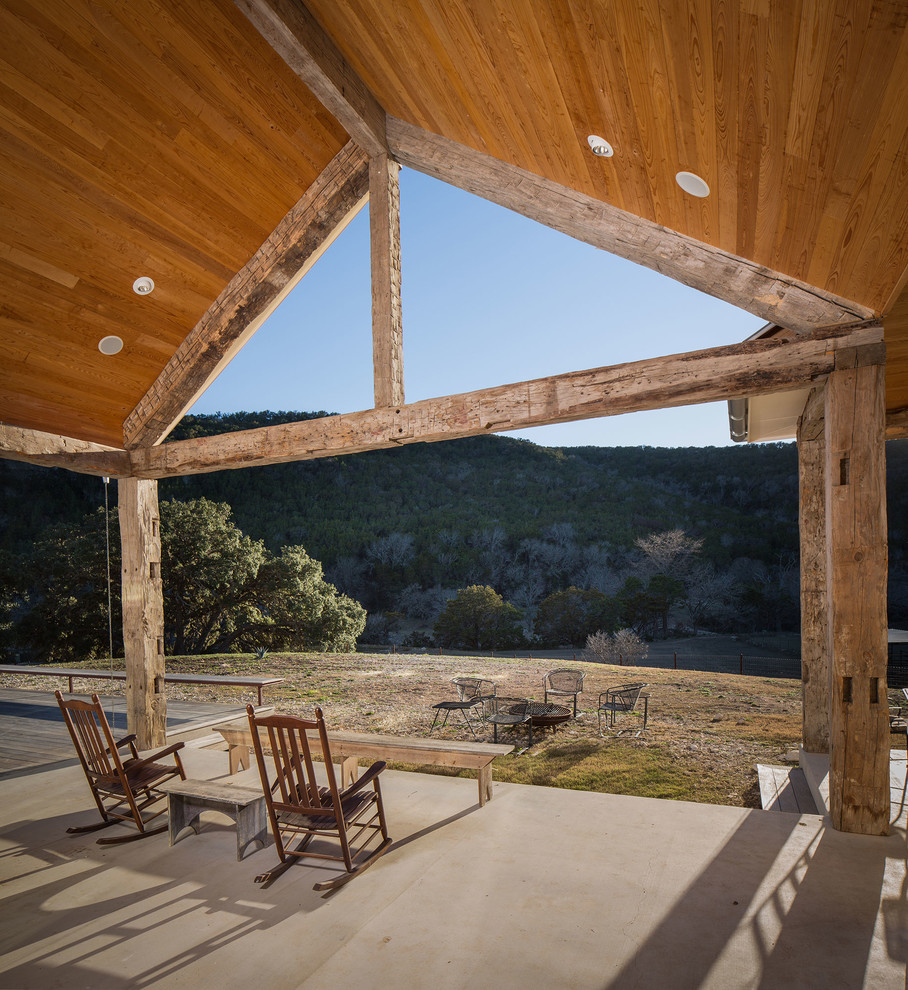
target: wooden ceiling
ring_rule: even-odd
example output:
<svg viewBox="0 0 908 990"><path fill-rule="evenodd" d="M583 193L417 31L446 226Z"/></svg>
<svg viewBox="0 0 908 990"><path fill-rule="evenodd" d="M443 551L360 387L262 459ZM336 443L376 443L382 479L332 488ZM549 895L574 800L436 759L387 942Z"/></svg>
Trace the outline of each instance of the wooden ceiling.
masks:
<svg viewBox="0 0 908 990"><path fill-rule="evenodd" d="M608 0L355 0L308 0L307 5L389 114L685 234L882 312L888 308L908 263L908 7L903 0L868 3L857 0ZM679 170L700 174L713 192L706 200L684 194L674 180ZM590 133L604 137L615 148L613 158L594 158L586 142Z"/></svg>
<svg viewBox="0 0 908 990"><path fill-rule="evenodd" d="M651 222L891 318L885 322L889 355L888 408L908 407L908 304L903 296L908 257L908 9L902 0L371 0L307 0L306 6L382 109L395 118ZM128 5L82 0L6 0L0 10L0 148L0 295L0 422L122 447L125 422L203 315L345 145L348 134L240 12L250 6L294 10L297 0L131 1ZM712 194L700 200L682 192L674 177L682 169L703 176ZM98 353L98 340L109 333L123 337L125 350L113 359ZM600 134L614 146L613 158L595 158L587 147L588 134ZM158 288L146 298L130 288L138 275L152 276Z"/></svg>
<svg viewBox="0 0 908 990"><path fill-rule="evenodd" d="M345 143L347 135L230 2L185 3L180 0L130 0L129 4L5 0L0 9L0 52L3 92L0 113L0 194L4 203L0 225L0 421L122 447L124 421L198 320ZM126 342L122 355L107 358L98 351L98 340L112 333ZM155 280L155 292L144 298L131 291L135 278L145 275Z"/></svg>

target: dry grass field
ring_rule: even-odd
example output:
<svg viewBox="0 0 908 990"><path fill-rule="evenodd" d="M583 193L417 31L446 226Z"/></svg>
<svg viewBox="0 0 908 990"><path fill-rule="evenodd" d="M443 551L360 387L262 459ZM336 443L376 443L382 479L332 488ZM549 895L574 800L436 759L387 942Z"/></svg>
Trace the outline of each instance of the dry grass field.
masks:
<svg viewBox="0 0 908 990"><path fill-rule="evenodd" d="M269 674L284 677L284 683L266 690L265 701L280 710L303 714L320 705L332 727L407 735L427 735L433 719L432 703L456 697L450 681L455 676L479 676L496 682L498 694L542 700L544 673L560 665L581 668L586 676L577 719L537 734L532 748L527 750L525 729L499 738L517 745L515 753L495 761L495 778L499 780L748 807L760 807L755 763L783 763L786 754L798 745L801 717L800 683L796 680L630 667L554 660L439 656L427 654L389 655L363 654L270 654L261 659L244 655L166 658L168 672ZM617 684L642 680L649 684L649 723L645 734L599 737L596 710L599 692ZM240 688L168 685L168 696L175 698L244 703L255 695ZM472 739L468 729L456 714L436 737ZM5 685L52 690L51 679L5 678ZM103 681L76 682L76 691L104 690ZM491 727L483 727L477 735L491 740ZM641 719L625 716L625 722L639 727Z"/></svg>
<svg viewBox="0 0 908 990"><path fill-rule="evenodd" d="M526 749L526 730L500 733L499 741L515 743L515 753L495 759L496 780L747 807L760 807L756 763L784 764L786 755L797 748L801 729L801 686L798 680L531 658L442 656L423 654L271 654L260 659L246 655L166 658L168 672L275 675L285 681L266 690L265 702L282 711L308 715L319 704L332 728L426 737L433 722L432 703L456 697L450 679L459 676L479 676L495 682L498 694L542 700L545 672L563 665L582 669L586 676L577 719L535 734L533 748ZM608 687L641 680L648 684L649 722L645 734L599 737L596 710L599 693ZM169 698L241 704L255 700L254 692L233 687L167 685ZM6 675L3 685L46 691L67 685L52 679ZM471 740L470 732L456 712L434 737ZM77 692L105 691L105 682L88 680L74 684ZM469 776L472 772L408 766L413 770ZM492 741L491 726L476 727L478 738ZM625 716L624 724L638 729L643 719ZM904 749L905 736L893 736L893 745ZM123 660L113 661L114 669L123 669ZM97 661L85 667L106 667Z"/></svg>

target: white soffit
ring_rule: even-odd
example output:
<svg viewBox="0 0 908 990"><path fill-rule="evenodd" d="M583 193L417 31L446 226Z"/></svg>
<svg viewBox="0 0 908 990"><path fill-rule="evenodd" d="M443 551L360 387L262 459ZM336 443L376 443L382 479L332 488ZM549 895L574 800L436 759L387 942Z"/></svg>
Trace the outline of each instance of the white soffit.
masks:
<svg viewBox="0 0 908 990"><path fill-rule="evenodd" d="M792 440L796 438L798 420L803 410L810 392L809 388L788 392L783 392L751 397L748 401L748 442Z"/></svg>

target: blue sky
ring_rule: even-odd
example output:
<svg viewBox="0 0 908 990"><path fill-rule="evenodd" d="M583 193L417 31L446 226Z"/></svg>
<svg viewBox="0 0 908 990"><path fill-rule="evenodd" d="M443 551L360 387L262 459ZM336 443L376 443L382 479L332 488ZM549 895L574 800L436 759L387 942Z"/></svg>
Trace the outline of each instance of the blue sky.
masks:
<svg viewBox="0 0 908 990"><path fill-rule="evenodd" d="M401 218L405 389L407 402L507 383L740 341L762 325L762 320L662 276L584 244L436 180L405 169L401 172ZM373 406L372 375L368 208L362 211L190 411L199 413L262 409L345 412ZM725 402L536 428L511 434L548 446L599 445L708 446L729 444Z"/></svg>

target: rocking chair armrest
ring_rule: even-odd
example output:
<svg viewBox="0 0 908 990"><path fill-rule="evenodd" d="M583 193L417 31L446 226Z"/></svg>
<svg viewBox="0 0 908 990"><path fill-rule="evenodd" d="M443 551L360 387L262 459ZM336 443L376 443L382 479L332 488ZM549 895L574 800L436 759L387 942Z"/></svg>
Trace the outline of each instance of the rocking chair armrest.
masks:
<svg viewBox="0 0 908 990"><path fill-rule="evenodd" d="M115 750L119 750L128 745L130 748L133 759L137 758L137 750L135 744L137 737L135 734L130 734L114 742ZM107 748L104 750L109 754L111 753L111 749Z"/></svg>
<svg viewBox="0 0 908 990"><path fill-rule="evenodd" d="M378 761L372 764L364 774L345 789L340 792L339 796L342 800L357 792L374 779L385 769L387 765L386 761Z"/></svg>
<svg viewBox="0 0 908 990"><path fill-rule="evenodd" d="M185 743L180 741L165 748L154 752L147 757L129 762L128 766L124 768L128 772L132 772L138 768L154 762L161 758L172 754L183 748Z"/></svg>

